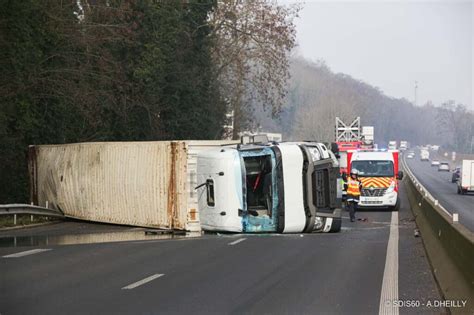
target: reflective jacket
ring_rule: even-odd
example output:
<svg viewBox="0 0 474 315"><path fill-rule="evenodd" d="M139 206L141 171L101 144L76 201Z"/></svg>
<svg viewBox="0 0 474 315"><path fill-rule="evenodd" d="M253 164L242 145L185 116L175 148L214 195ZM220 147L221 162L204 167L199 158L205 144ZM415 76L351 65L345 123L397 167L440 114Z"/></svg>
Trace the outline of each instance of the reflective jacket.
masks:
<svg viewBox="0 0 474 315"><path fill-rule="evenodd" d="M351 178L349 178L346 183L345 185L345 189L347 193L347 200L349 201L354 200L358 200L361 194L362 185L361 181L357 179L355 180Z"/></svg>

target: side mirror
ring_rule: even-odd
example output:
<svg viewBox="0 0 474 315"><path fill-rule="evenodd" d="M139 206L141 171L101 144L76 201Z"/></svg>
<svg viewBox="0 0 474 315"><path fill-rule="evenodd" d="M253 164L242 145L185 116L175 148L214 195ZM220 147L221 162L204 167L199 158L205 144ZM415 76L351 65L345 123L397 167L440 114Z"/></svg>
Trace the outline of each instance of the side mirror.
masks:
<svg viewBox="0 0 474 315"><path fill-rule="evenodd" d="M397 175L397 179L402 180L404 175L403 172L404 171L399 171Z"/></svg>
<svg viewBox="0 0 474 315"><path fill-rule="evenodd" d="M343 173L342 174L342 179L345 181L347 181L347 173L345 172Z"/></svg>

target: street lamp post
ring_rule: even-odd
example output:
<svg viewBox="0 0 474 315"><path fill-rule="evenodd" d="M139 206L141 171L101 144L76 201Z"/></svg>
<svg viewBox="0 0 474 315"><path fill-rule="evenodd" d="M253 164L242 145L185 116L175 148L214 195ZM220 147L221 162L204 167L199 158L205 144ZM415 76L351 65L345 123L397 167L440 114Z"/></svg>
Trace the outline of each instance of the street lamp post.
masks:
<svg viewBox="0 0 474 315"><path fill-rule="evenodd" d="M415 81L414 90L414 104L416 107L417 103L417 93L418 83L419 82Z"/></svg>

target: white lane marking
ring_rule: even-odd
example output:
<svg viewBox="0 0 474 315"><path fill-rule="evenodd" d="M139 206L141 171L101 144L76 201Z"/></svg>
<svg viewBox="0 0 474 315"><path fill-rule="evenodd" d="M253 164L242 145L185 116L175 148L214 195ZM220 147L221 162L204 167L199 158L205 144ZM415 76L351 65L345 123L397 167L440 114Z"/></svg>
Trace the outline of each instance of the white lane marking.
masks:
<svg viewBox="0 0 474 315"><path fill-rule="evenodd" d="M399 272L398 252L399 236L398 215L398 211L393 211L391 218L390 233L388 242L384 273L379 306L379 314L388 315L399 315L399 308L393 303L396 303L398 299L398 270Z"/></svg>
<svg viewBox="0 0 474 315"><path fill-rule="evenodd" d="M137 287L147 283L163 276L165 275L163 274L155 274L153 275L136 282L122 288L122 290L133 289Z"/></svg>
<svg viewBox="0 0 474 315"><path fill-rule="evenodd" d="M52 249L35 249L31 250L20 252L13 254L3 256L3 258L17 258L30 255L39 253L47 251L49 251Z"/></svg>
<svg viewBox="0 0 474 315"><path fill-rule="evenodd" d="M240 239L239 239L228 244L229 245L235 245L246 240L246 238L242 238Z"/></svg>

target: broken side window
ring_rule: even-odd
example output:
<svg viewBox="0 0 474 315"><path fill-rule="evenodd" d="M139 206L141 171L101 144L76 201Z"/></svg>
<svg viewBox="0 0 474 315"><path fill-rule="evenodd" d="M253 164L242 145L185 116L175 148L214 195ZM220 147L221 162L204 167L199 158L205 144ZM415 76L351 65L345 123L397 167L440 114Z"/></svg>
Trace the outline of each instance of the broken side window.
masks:
<svg viewBox="0 0 474 315"><path fill-rule="evenodd" d="M247 209L255 214L259 216L267 215L268 217L272 217L272 160L270 155L258 156L244 157L246 173L247 199Z"/></svg>

